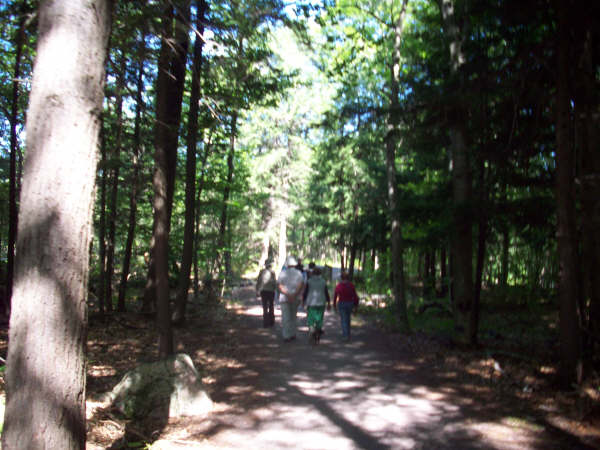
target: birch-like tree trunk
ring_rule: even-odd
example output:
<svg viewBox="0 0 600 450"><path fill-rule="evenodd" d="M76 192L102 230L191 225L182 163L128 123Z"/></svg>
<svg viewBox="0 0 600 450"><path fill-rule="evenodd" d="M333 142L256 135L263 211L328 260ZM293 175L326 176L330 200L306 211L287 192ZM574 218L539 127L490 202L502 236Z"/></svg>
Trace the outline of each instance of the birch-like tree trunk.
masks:
<svg viewBox="0 0 600 450"><path fill-rule="evenodd" d="M104 0L48 1L40 3L38 43L27 120L26 156L20 208L15 277L6 378L7 398L2 444L2 449L84 449L86 433L85 420L85 349L89 245L91 236L95 173L98 157L98 140L104 81L104 64L110 26L111 2Z"/></svg>

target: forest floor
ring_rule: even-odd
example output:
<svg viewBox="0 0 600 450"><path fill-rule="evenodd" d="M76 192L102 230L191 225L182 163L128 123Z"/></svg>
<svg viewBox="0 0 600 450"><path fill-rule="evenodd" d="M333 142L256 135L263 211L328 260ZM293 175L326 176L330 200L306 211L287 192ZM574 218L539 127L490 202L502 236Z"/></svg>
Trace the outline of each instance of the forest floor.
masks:
<svg viewBox="0 0 600 450"><path fill-rule="evenodd" d="M91 323L88 345L88 449L145 447L153 449L290 448L313 449L577 449L600 448L600 418L580 394L555 391L548 375L554 369L535 367L531 361L492 358L484 353L462 350L423 334L404 336L380 331L371 321L353 317L352 341L343 344L337 314L326 312L325 334L317 347L308 343L303 311L299 313L298 339L287 344L281 340L278 309L275 328L262 329L262 310L251 287L234 289L231 299L191 309L187 326L175 330L177 351L191 356L216 407L207 417L171 419L157 417L141 422L125 421L118 413L95 402L98 395L110 390L128 370L142 362L156 360L156 335L151 320L133 313L116 317L108 324ZM0 338L0 353L5 357L6 335L4 331Z"/></svg>

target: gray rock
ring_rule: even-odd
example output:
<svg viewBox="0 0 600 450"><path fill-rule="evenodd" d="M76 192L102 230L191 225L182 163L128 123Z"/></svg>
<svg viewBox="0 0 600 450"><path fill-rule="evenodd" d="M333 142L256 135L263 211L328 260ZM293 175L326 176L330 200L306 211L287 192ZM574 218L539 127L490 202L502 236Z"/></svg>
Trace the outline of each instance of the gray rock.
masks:
<svg viewBox="0 0 600 450"><path fill-rule="evenodd" d="M167 413L169 417L192 416L205 415L212 410L213 403L205 390L200 377L190 357L185 354L177 354L164 360L143 364L125 374L121 381L105 396L104 401L110 402L114 406L128 418L141 418L151 416L164 417Z"/></svg>

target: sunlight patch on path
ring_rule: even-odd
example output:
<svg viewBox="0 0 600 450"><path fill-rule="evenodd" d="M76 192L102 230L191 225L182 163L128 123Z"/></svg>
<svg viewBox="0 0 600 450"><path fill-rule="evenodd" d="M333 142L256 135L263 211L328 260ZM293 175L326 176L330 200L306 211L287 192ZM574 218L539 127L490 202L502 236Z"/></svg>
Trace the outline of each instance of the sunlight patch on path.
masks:
<svg viewBox="0 0 600 450"><path fill-rule="evenodd" d="M339 316L328 312L325 317L325 334L319 346L308 345L304 310L298 313L298 339L291 343L282 343L279 319L273 329L262 330L262 306L251 302L238 311L247 317L244 339L245 351L256 352L252 364L246 367L247 377L239 370L238 385L226 388L230 393L258 397L261 403L243 402L243 411L235 410L215 419L214 434L200 448L330 449L341 450L368 449L426 449L431 448L454 449L520 449L534 448L541 430L491 420L482 413L489 413L487 406L477 398L465 398L451 383L458 374L441 371L434 373L435 377L428 381L430 374L410 355L397 355L378 340L377 335L356 326L349 343L342 342L339 327Z"/></svg>

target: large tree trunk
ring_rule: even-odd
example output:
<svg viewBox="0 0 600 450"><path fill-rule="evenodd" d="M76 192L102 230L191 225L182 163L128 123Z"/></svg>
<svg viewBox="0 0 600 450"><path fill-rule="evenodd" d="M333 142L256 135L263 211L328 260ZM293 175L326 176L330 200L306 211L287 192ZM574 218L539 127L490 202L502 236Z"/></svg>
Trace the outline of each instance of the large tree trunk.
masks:
<svg viewBox="0 0 600 450"><path fill-rule="evenodd" d="M386 164L388 195L388 204L391 221L392 281L394 298L396 305L399 322L403 331L408 331L410 327L408 320L404 274L403 241L400 220L397 206L396 156L396 149L399 139L400 112L399 107L400 69L400 50L404 21L408 0L403 0L400 14L394 26L394 48L391 69L390 87L391 87L390 107L386 140Z"/></svg>
<svg viewBox="0 0 600 450"><path fill-rule="evenodd" d="M94 183L98 152L98 138L103 95L104 62L110 25L110 1L44 2L40 3L38 48L27 120L27 150L21 199L9 347L6 378L7 398L2 444L3 449L84 449L86 433L85 420L85 368L86 308L89 249L91 235Z"/></svg>
<svg viewBox="0 0 600 450"><path fill-rule="evenodd" d="M155 145L163 147L165 152L166 206L167 233L169 233L176 173L177 151L185 75L188 42L189 6L189 0L180 0L168 3L163 18L162 41L158 65L156 108ZM156 231L153 227L153 237L150 244L150 260L146 287L144 295L143 310L148 311L159 302L158 294L155 244ZM172 10L177 6L177 14Z"/></svg>
<svg viewBox="0 0 600 450"><path fill-rule="evenodd" d="M467 145L466 132L465 128L467 120L466 110L462 104L462 96L457 94L457 104L453 106L450 116L449 130L452 166L452 179L454 216L451 251L453 302L455 325L460 341L472 343L477 331L471 329L474 321L472 316L476 313L473 307L472 252L472 223L470 207L472 195L472 177L470 163L471 156ZM457 83L455 89L460 93L464 88L464 77L463 70L466 58L463 51L463 33L458 25L458 21L453 0L438 0L444 24L444 32L448 39L451 65L451 73Z"/></svg>
<svg viewBox="0 0 600 450"><path fill-rule="evenodd" d="M164 19L163 40L160 51L156 101L157 118L155 142L155 171L153 180L154 192L154 249L155 293L157 309L157 326L159 333L159 356L163 358L173 353L173 340L169 299L168 244L175 178L179 125L181 117L181 112L188 40L187 27L189 20L189 3L183 1L175 17L172 5L168 7ZM173 26L175 26L175 44L168 41L173 34Z"/></svg>
<svg viewBox="0 0 600 450"><path fill-rule="evenodd" d="M146 30L143 30L141 40L136 85L136 111L134 123L134 133L133 138L134 144L133 167L133 172L131 182L131 186L129 210L128 227L118 296L118 311L123 312L126 308L125 300L132 253L136 227L137 203L140 163L141 150L142 146L141 139L141 123L143 106L144 74L144 66L146 54Z"/></svg>
<svg viewBox="0 0 600 450"><path fill-rule="evenodd" d="M186 163L185 218L183 251L176 300L175 311L173 321L179 324L184 322L186 310L194 245L195 208L196 204L195 196L196 164L196 149L198 138L198 106L200 86L199 82L202 57L204 22L204 16L206 9L206 4L205 0L200 0L196 2L197 11L196 32L194 47L192 80L190 98L190 107L188 117L188 127Z"/></svg>
<svg viewBox="0 0 600 450"><path fill-rule="evenodd" d="M579 2L577 6L578 17L573 21L578 24L578 41L582 44L578 51L579 67L575 74L577 80L576 115L578 122L578 130L577 134L580 138L580 159L577 165L581 171L580 181L581 209L581 253L582 291L579 296L581 307L582 323L586 331L584 352L589 355L598 355L600 328L600 277L596 276L600 262L600 152L598 151L600 126L600 102L599 85L595 77L595 70L594 51L600 38L594 16L589 14L586 2Z"/></svg>
<svg viewBox="0 0 600 450"><path fill-rule="evenodd" d="M26 23L28 7L27 1L23 1L21 7L19 22L15 45L16 52L15 57L14 75L12 87L12 95L10 115L10 152L9 175L9 214L6 289L5 299L0 299L0 313L7 315L10 310L10 303L11 299L14 274L14 266L15 248L18 220L18 212L17 165L17 156L19 152L17 134L19 95L20 97L19 87L21 72L21 62L26 30Z"/></svg>
<svg viewBox="0 0 600 450"><path fill-rule="evenodd" d="M575 207L575 192L574 187L575 159L570 137L571 125L569 81L569 50L568 46L569 36L568 8L566 0L558 0L556 13L558 23L557 38L558 47L557 52L556 121L556 187L557 209L557 236L559 267L559 299L560 309L559 313L560 331L560 378L566 387L577 380L576 372L581 352L581 344L577 306L577 281Z"/></svg>

